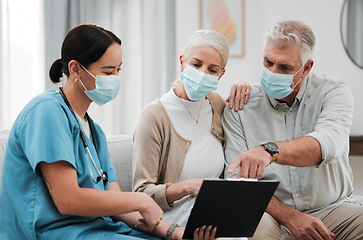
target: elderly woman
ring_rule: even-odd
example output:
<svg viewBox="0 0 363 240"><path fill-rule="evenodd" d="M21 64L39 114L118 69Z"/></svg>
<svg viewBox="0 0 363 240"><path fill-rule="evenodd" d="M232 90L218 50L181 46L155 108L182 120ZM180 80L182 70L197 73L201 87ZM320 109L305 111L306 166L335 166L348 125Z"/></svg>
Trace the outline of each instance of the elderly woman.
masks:
<svg viewBox="0 0 363 240"><path fill-rule="evenodd" d="M224 170L224 158L223 147L225 142L221 120L221 115L227 103L215 92L218 82L224 74L229 54L229 49L225 38L219 33L209 30L200 30L191 35L187 42L183 53L180 58L181 77L174 84L173 88L159 99L146 106L141 115L137 129L134 136L133 181L133 190L146 193L153 197L164 211L163 219L181 226L185 226L192 207L204 178L219 178ZM231 94L239 95L247 92L247 97L250 90L250 85L238 82L232 87ZM248 98L243 98L242 104Z"/></svg>

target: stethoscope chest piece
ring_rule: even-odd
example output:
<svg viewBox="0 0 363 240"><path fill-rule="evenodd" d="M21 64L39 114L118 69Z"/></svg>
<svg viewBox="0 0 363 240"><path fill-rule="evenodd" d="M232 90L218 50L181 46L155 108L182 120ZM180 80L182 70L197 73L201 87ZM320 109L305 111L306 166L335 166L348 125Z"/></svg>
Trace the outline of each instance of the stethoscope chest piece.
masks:
<svg viewBox="0 0 363 240"><path fill-rule="evenodd" d="M107 172L102 172L102 177L100 176L97 177L97 184L100 180L101 182L101 178L105 184L108 180L108 177Z"/></svg>

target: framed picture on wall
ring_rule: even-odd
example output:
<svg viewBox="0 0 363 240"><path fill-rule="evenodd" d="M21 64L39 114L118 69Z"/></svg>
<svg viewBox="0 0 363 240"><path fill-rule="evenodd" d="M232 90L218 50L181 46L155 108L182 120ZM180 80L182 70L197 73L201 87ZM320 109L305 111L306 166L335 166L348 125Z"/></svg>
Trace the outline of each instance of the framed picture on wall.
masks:
<svg viewBox="0 0 363 240"><path fill-rule="evenodd" d="M225 36L227 40L229 45L230 57L243 57L244 55L245 46L244 39L245 39L244 32L244 11L245 5L244 0L200 0L200 29L211 29L220 33Z"/></svg>

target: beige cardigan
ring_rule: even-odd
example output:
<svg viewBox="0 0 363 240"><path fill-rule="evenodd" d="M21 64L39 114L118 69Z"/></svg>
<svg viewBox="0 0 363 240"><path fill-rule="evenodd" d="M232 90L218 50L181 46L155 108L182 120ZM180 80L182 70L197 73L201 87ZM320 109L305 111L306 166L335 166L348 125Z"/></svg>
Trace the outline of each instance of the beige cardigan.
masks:
<svg viewBox="0 0 363 240"><path fill-rule="evenodd" d="M133 191L145 192L151 196L159 205L163 209L171 209L173 205L168 204L166 197L166 187L169 185L178 181L182 171L186 154L190 146L191 142L183 138L177 133L168 116L167 113L160 100L156 100L145 107L141 114L139 123L134 135L133 160L132 168L133 170ZM224 146L225 142L222 125L221 118L226 103L217 93L211 92L206 97L209 101L211 105L213 113L212 125L211 129L212 133L216 135Z"/></svg>

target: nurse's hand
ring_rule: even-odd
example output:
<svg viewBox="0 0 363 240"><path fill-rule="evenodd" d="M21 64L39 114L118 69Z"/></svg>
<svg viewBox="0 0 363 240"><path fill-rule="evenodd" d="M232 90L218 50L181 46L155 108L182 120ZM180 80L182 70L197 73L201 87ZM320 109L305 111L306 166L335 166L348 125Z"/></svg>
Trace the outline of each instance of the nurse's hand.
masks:
<svg viewBox="0 0 363 240"><path fill-rule="evenodd" d="M226 100L228 103L230 109L232 109L234 104L234 109L236 112L243 109L244 104L247 104L251 91L251 87L248 82L242 81L236 81L231 87L230 94Z"/></svg>
<svg viewBox="0 0 363 240"><path fill-rule="evenodd" d="M159 224L162 219L163 213L162 209L159 206L154 200L145 193L140 193L140 195L142 199L138 199L140 200L140 205L141 207L136 211L139 211L143 218L138 219L139 223L136 227L144 230L151 231Z"/></svg>
<svg viewBox="0 0 363 240"><path fill-rule="evenodd" d="M217 228L218 227L214 227L214 228L210 225L208 226L204 225L199 228L195 229L193 235L193 240L214 240L216 239L215 236ZM185 228L177 227L179 228L175 228L175 230L171 236L172 239L175 239L180 240L184 233Z"/></svg>
<svg viewBox="0 0 363 240"><path fill-rule="evenodd" d="M196 229L195 230L193 235L193 239L196 240L212 240L216 239L215 236L217 228L217 227L212 228L212 226L211 225L207 226L205 225L201 227Z"/></svg>

